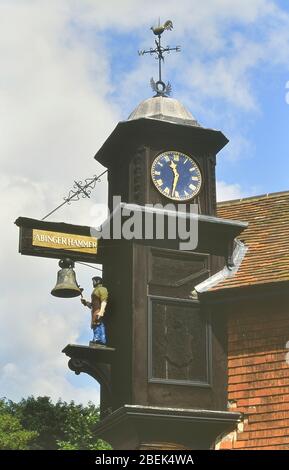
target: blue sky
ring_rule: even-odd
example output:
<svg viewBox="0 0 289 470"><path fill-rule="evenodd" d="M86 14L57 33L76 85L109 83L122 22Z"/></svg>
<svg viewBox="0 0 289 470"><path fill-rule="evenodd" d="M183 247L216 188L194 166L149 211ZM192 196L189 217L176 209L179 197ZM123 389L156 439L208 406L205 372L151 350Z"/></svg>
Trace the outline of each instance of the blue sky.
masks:
<svg viewBox="0 0 289 470"><path fill-rule="evenodd" d="M164 68L164 77L173 83L173 97L181 99L203 126L221 129L231 139L229 144L219 157L217 171L218 180L225 182L228 186L235 185L236 193L231 197L246 196L271 192L288 190L289 144L287 127L289 108L285 100L287 83L289 74L288 32L284 31L278 40L278 45L267 54L261 48L274 40L275 34L280 33L279 26L284 27L288 21L289 6L281 2L263 2L278 8L283 20L278 23L272 14L261 16L261 21L239 21L237 16L221 25L222 43L219 48L206 48L206 41L182 34L182 27L175 23L175 29L164 36L164 44L176 45L181 43L182 51L180 57L168 56ZM151 94L149 83L150 76L157 76L157 63L151 56L139 57L136 52L137 48L153 46L154 37L147 28L134 26L129 31L117 30L111 28L101 31L101 39L109 56L111 88L106 95L109 102L118 104L121 111L121 119L125 119L137 103ZM227 58L229 68L238 62L238 55L243 48L235 44L239 41L248 51L248 61L230 83L230 87L234 88L237 96L239 87L245 90L242 103L242 96L234 101L234 90L230 90L229 96L223 91L206 91L206 72L212 74L220 61L226 65ZM202 88L198 89L198 80L189 82L184 76L187 72L191 60L203 63ZM279 58L272 56L277 47L281 52ZM146 73L141 76L137 73L142 66ZM131 74L136 76L135 82L128 79ZM220 73L215 85L218 89L218 80L223 80ZM94 40L93 29L90 33L90 41ZM254 51L251 60L249 54ZM194 67L190 71L194 76ZM271 28L271 36L267 33Z"/></svg>
<svg viewBox="0 0 289 470"><path fill-rule="evenodd" d="M240 194L243 196L288 190L289 186L289 140L288 128L289 106L285 100L287 83L289 75L289 60L287 43L287 63L276 64L271 62L269 58L252 65L244 79L248 84L254 104L253 108L233 102L227 103L223 96L199 96L194 110L194 96L198 94L197 87L190 89L182 84L182 63L190 60L191 50L186 46L186 38L182 45L182 58L173 71L170 63L172 56L167 56L164 68L164 77L173 83L173 97L182 97L182 101L205 127L220 128L230 139L229 145L219 156L217 170L218 179L240 187ZM151 56L139 57L135 54L137 46L142 39L142 35L135 33L112 34L106 42L111 52L112 67L111 78L116 88L107 97L122 104L123 118L130 113L135 104L150 95L149 76L142 77L138 92L135 87L133 99L129 99L123 104L117 84L126 78L128 71L135 71L139 66L140 61L147 61L150 75L157 77L157 64ZM234 23L228 26L226 33L228 37L238 34L250 37L252 41L257 40L254 25L240 25ZM202 62L208 64L219 57L219 51L209 54L199 53L195 47L194 52ZM170 45L178 44L174 38L174 32L169 32L163 39L170 39ZM148 30L146 43L148 47L153 45L153 37ZM228 40L228 49L223 55L236 56ZM240 83L235 82L236 92ZM279 2L282 8L286 2ZM288 4L285 10L289 13ZM236 135L237 144L233 141Z"/></svg>
<svg viewBox="0 0 289 470"><path fill-rule="evenodd" d="M181 45L181 53L170 55L165 62L164 79L172 82L173 96L186 106L203 126L221 129L231 141L218 157L217 174L219 199L230 199L271 192L289 190L289 137L288 128L289 106L286 102L286 84L289 80L289 6L287 1L267 0L158 0L121 0L0 0L0 144L2 228L0 234L1 295L0 300L1 327L0 350L0 395L17 400L23 396L47 394L53 397L79 401L98 400L98 389L92 378L76 377L67 369L67 360L60 352L67 343L86 343L90 340L89 312L82 308L78 299L63 301L51 297L50 291L56 281L57 261L20 256L17 252L18 232L13 223L18 216L41 218L61 202L72 186L74 179L84 179L102 170L92 157L120 120L124 120L140 101L152 95L149 83L151 76L157 77L157 62L149 56L139 57L136 50L152 46L154 38L149 28L159 20L173 20L174 30L165 33L164 44ZM104 180L96 189L91 200L83 200L57 212L50 220L95 225L103 213L101 204L106 202L107 185ZM91 287L91 270L78 266L77 276L88 297Z"/></svg>

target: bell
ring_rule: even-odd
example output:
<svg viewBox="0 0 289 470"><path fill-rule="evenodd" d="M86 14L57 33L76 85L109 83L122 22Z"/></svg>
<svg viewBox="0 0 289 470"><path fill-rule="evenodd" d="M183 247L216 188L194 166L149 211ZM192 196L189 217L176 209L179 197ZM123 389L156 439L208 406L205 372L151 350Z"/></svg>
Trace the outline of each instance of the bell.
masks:
<svg viewBox="0 0 289 470"><path fill-rule="evenodd" d="M71 259L67 258L59 261L59 265L61 268L57 274L57 279L56 286L52 289L51 294L56 297L65 298L71 298L79 296L82 292L80 288L77 283L76 278L75 272L73 269L74 263Z"/></svg>

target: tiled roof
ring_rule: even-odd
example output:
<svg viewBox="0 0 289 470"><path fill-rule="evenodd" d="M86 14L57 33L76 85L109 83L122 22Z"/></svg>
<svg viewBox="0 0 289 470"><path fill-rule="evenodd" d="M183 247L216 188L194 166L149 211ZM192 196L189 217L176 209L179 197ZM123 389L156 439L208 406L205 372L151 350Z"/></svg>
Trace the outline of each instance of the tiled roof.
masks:
<svg viewBox="0 0 289 470"><path fill-rule="evenodd" d="M239 237L249 248L238 271L235 276L226 280L215 286L214 290L218 290L223 289L280 282L289 280L289 192L283 192L259 196L243 199L223 202L218 204L217 212L219 217L237 220L248 221L249 225Z"/></svg>

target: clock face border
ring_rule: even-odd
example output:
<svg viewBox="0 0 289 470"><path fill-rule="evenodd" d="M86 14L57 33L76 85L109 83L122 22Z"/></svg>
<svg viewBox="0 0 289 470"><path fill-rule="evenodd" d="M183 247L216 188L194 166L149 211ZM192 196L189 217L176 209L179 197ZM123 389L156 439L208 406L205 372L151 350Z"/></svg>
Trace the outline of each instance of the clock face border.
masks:
<svg viewBox="0 0 289 470"><path fill-rule="evenodd" d="M202 172L199 165L193 157L181 151L175 150L167 150L158 153L155 157L151 165L151 179L154 186L158 191L161 195L168 199L172 200L176 202L186 202L191 200L197 197L201 190L203 185L203 181ZM177 198L170 195L161 190L160 186L156 184L155 177L156 165L158 164L158 160L163 156L168 155L166 154L182 155L191 162L193 167L196 168L196 172L199 178L197 189L192 195Z"/></svg>

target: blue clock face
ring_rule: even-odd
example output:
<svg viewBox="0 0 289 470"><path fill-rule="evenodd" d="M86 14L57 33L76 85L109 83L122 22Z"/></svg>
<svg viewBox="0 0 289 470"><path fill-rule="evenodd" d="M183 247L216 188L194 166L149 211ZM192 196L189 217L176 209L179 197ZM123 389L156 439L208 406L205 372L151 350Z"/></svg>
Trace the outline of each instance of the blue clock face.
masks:
<svg viewBox="0 0 289 470"><path fill-rule="evenodd" d="M158 191L166 197L175 201L186 201L195 197L200 191L202 183L202 178L200 170L198 166L194 160L188 156L178 151L166 151L166 152L159 154L155 159L152 165L151 172L152 180Z"/></svg>

